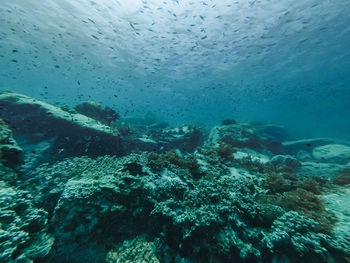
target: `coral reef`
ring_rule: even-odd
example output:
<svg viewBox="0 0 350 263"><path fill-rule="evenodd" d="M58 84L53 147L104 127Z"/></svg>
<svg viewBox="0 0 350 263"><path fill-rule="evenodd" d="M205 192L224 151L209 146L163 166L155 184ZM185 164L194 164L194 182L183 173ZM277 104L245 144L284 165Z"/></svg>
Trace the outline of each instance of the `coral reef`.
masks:
<svg viewBox="0 0 350 263"><path fill-rule="evenodd" d="M229 260L246 261L267 261L272 259L277 251L292 259L296 252L298 256L293 262L317 256L321 262L327 262L326 257L332 257L332 250L342 254L336 239L324 231L324 226L313 217L309 210L325 215L324 208L319 199L306 190L299 188L286 189L279 199L261 202L260 197L266 195L263 178L257 174L247 172L243 167L231 168L219 162L215 165L207 165L215 153L215 147L209 155L209 149L183 158L174 152L159 154L134 154L119 158L105 156L93 160L86 157L67 160L63 163L40 167L30 177L38 176L63 180L62 188L54 191L62 193L56 197L56 202L51 212L53 232L56 240L50 253L47 258L51 260L57 257L73 262L88 260L98 261L107 256L111 260L117 256L126 257L119 248L115 249L110 245L130 240L136 235L146 235L148 240L154 240L157 248L156 256L160 262L170 262L178 258L192 262L225 262ZM37 190L40 194L41 206L48 207L53 198L46 194L47 188L44 182ZM195 177L190 171L189 160L197 159L197 168L202 171L201 177ZM291 222L295 221L298 226L291 224L288 230L284 225L287 219ZM135 241L123 245L127 246L143 247ZM67 240L76 240L73 244ZM55 175L59 169L61 174Z"/></svg>
<svg viewBox="0 0 350 263"><path fill-rule="evenodd" d="M130 131L123 134L122 152L109 152L111 141L95 138L96 147L90 148L83 154L80 150L60 158L51 158L50 151L53 145L59 145L63 152L77 146L75 139L82 140L87 136L83 131L100 132L107 138L121 139L113 134L112 129L79 114L67 112L20 95L6 93L0 97L2 103L7 105L7 113L0 113L9 117L24 114L24 120L11 119L11 126L0 119L0 149L7 145L18 148L14 159L8 158L8 152L1 150L0 175L0 262L162 262L166 263L239 262L318 262L348 262L350 257L349 222L349 168L342 154L320 160L314 153L318 146L307 146L299 142L287 146L290 156L279 149L282 144L277 138L285 138L284 130L280 127L251 124L230 123L213 128L208 139L203 145L204 132L198 128L189 126L171 127L155 122L144 128L123 123ZM52 130L45 125L56 127L57 123L75 126L67 131L81 131L78 137L69 137L65 143L59 144L58 137L63 141L62 129ZM53 116L35 120L39 127L32 127L32 116L47 114L49 109ZM78 117L83 124L70 123L62 114ZM301 150L308 154L307 162L299 159ZM43 138L36 138L34 133L39 130L43 132ZM18 125L13 138L10 128ZM22 163L22 154L18 144L23 148L25 164ZM321 145L326 141L316 140L315 144ZM30 109L25 116L23 108ZM305 147L313 148L306 152Z"/></svg>

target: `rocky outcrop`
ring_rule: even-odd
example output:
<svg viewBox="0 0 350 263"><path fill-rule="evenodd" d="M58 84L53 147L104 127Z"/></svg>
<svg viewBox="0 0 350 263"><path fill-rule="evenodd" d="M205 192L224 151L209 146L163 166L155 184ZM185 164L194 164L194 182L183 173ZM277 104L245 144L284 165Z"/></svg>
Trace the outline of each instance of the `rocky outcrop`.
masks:
<svg viewBox="0 0 350 263"><path fill-rule="evenodd" d="M201 131L197 127L193 126L184 125L179 127L163 129L161 134L159 134L159 138L156 139L161 142L161 147L163 147L165 151L172 149L178 149L183 152L193 152L198 146L202 145L203 141L203 136Z"/></svg>
<svg viewBox="0 0 350 263"><path fill-rule="evenodd" d="M350 163L350 147L344 145L338 144L329 144L327 145L326 145L314 148L312 152L312 155L317 161L326 163L330 163L345 164Z"/></svg>
<svg viewBox="0 0 350 263"><path fill-rule="evenodd" d="M235 124L220 126L216 126L212 128L209 135L208 142L211 144L217 144L223 142L237 148L242 148L246 147L258 151L267 151L276 154L282 153L282 147L280 142L275 140L270 137L261 137L258 133L257 128L249 124L245 123L239 123Z"/></svg>
<svg viewBox="0 0 350 263"><path fill-rule="evenodd" d="M300 151L311 153L314 148L317 147L322 146L333 143L333 140L328 138L313 138L311 139L304 139L292 141L286 141L282 143L284 151L289 154L293 155L297 155Z"/></svg>
<svg viewBox="0 0 350 263"><path fill-rule="evenodd" d="M301 174L309 177L320 178L325 180L329 180L336 176L338 173L346 169L350 169L350 165L342 165L331 163L326 163L306 162L302 162L301 168L297 171Z"/></svg>
<svg viewBox="0 0 350 263"><path fill-rule="evenodd" d="M295 158L293 156L287 155L276 155L271 159L269 163L275 168L275 171L280 172L293 172L299 168L300 166L301 168L301 163Z"/></svg>
<svg viewBox="0 0 350 263"><path fill-rule="evenodd" d="M285 141L288 137L286 129L282 126L273 124L259 124L261 125L256 125L257 133L260 137L263 137L271 139L271 140L280 142Z"/></svg>
<svg viewBox="0 0 350 263"><path fill-rule="evenodd" d="M66 111L62 109L23 95L14 93L2 93L0 96L0 117L4 119L9 125L12 130L17 141L22 143L24 152L30 152L32 148L41 149L35 145L45 142L47 149L44 150L45 154L39 154L38 158L51 159L62 159L69 156L78 156L85 155L93 157L109 154L112 155L122 155L121 141L117 131L95 120L83 115Z"/></svg>
<svg viewBox="0 0 350 263"><path fill-rule="evenodd" d="M150 127L146 126L142 128L131 129L129 135L123 138L123 145L126 152L145 151L160 152L165 152L171 150L178 150L184 153L189 153L194 151L195 149L203 144L203 136L202 131L198 128L194 126L183 125L178 127L166 127L152 126Z"/></svg>

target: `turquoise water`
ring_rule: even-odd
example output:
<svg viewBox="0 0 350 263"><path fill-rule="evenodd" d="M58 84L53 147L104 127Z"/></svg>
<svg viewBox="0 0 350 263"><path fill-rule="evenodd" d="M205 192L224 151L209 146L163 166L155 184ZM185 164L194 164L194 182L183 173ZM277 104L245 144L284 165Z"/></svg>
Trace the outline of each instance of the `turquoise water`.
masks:
<svg viewBox="0 0 350 263"><path fill-rule="evenodd" d="M350 0L342 0L40 0L0 0L0 263L254 263L350 263Z"/></svg>
<svg viewBox="0 0 350 263"><path fill-rule="evenodd" d="M53 103L57 102L72 105L90 99L114 108L124 115L142 115L149 110L161 118L174 123L217 123L225 118L232 118L242 121L262 121L282 124L301 135L334 136L349 139L350 95L350 52L348 47L350 42L350 2L345 0L333 1L219 1L114 1L110 0L90 1L39 1L2 0L0 8L1 27L0 44L1 63L0 88L4 90L12 90Z"/></svg>

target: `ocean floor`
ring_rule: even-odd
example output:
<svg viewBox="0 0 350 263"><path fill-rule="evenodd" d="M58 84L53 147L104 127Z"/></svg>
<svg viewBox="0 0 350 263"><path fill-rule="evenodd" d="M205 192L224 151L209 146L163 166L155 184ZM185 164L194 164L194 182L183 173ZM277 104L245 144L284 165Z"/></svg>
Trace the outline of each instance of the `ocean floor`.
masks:
<svg viewBox="0 0 350 263"><path fill-rule="evenodd" d="M167 263L238 262L350 262L350 144L330 138L293 138L282 126L260 123L238 123L233 120L225 120L216 127L185 125L174 128L152 117L144 118L122 118L110 108L104 108L94 103L84 103L73 109L66 106L55 106L20 94L5 92L0 94L0 262L163 262Z"/></svg>

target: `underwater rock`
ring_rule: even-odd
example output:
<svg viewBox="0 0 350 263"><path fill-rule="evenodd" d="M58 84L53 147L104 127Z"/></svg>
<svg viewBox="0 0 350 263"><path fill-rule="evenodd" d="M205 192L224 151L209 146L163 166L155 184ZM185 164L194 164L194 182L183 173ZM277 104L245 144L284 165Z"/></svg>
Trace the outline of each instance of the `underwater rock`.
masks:
<svg viewBox="0 0 350 263"><path fill-rule="evenodd" d="M301 150L297 152L296 157L299 161L304 162L313 161L313 157L312 157L311 153L308 152L303 150Z"/></svg>
<svg viewBox="0 0 350 263"><path fill-rule="evenodd" d="M22 172L27 171L29 172L34 168L42 163L46 162L51 161L52 156L48 154L52 148L54 144L56 138L49 139L41 141L33 142L24 137L19 136L17 139L18 144L20 145L23 150L24 154L22 155L23 161L21 167L20 165L20 169Z"/></svg>
<svg viewBox="0 0 350 263"><path fill-rule="evenodd" d="M302 150L311 153L314 148L317 147L322 146L333 143L333 140L328 138L315 138L311 139L305 139L293 141L286 141L282 143L284 151L289 154L295 155L300 151Z"/></svg>
<svg viewBox="0 0 350 263"><path fill-rule="evenodd" d="M110 125L111 123L112 122L116 120L120 117L118 113L114 110L108 107L103 108L98 104L94 102L83 102L75 107L74 109L79 113L86 116L96 120L106 125Z"/></svg>
<svg viewBox="0 0 350 263"><path fill-rule="evenodd" d="M163 129L160 140L166 143L163 146L165 151L172 149L178 149L183 152L193 152L196 148L202 144L203 140L201 131L197 128L193 126L189 126L185 125L180 127L170 128Z"/></svg>
<svg viewBox="0 0 350 263"><path fill-rule="evenodd" d="M292 172L299 168L301 165L301 164L297 159L292 156L288 155L276 155L271 159L269 163L273 165L273 166L277 172Z"/></svg>
<svg viewBox="0 0 350 263"><path fill-rule="evenodd" d="M233 146L242 148L247 146L251 141L256 140L258 139L256 135L256 130L248 124L244 124L240 123L241 124L235 124L220 126L216 126L212 128L209 135L208 142L211 144L217 144L221 142L229 139L233 141L229 143Z"/></svg>
<svg viewBox="0 0 350 263"><path fill-rule="evenodd" d="M332 163L345 164L350 163L350 147L344 145L338 144L330 144L318 147L317 147L313 149L312 156L317 160L321 162Z"/></svg>
<svg viewBox="0 0 350 263"><path fill-rule="evenodd" d="M216 126L211 129L208 140L208 143L213 144L218 144L221 142L223 142L237 148L244 148L246 147L257 151L261 151L266 150L273 153L282 153L282 147L280 143L269 138L260 137L257 132L257 129L251 125L246 123L235 124L222 126Z"/></svg>
<svg viewBox="0 0 350 263"><path fill-rule="evenodd" d="M350 230L350 208L349 204L350 196L350 189L343 189L339 188L337 192L330 193L323 196L324 200L325 200L326 208L334 212L337 217L337 222L333 230L334 235L338 242L337 242L344 251L350 256L350 240L349 236Z"/></svg>
<svg viewBox="0 0 350 263"><path fill-rule="evenodd" d="M236 124L236 121L233 119L225 119L222 121L222 125L229 125Z"/></svg>
<svg viewBox="0 0 350 263"><path fill-rule="evenodd" d="M10 168L14 168L21 164L22 162L22 150L12 136L12 132L9 128L7 124L1 118L0 121L0 162L4 165Z"/></svg>
<svg viewBox="0 0 350 263"><path fill-rule="evenodd" d="M156 248L153 242L148 242L144 236L138 236L132 240L128 240L124 241L122 245L108 252L106 259L107 263L131 262L134 263L158 263L160 262L156 256L155 253Z"/></svg>
<svg viewBox="0 0 350 263"><path fill-rule="evenodd" d="M70 156L75 156L86 155L94 157L107 154L118 155L122 154L121 141L117 131L95 120L80 114L76 114L65 111L60 108L51 105L23 95L14 93L2 93L0 96L0 104L3 109L0 113L0 116L8 122L16 140L21 141L25 141L27 146L30 144L35 144L45 141L53 140L52 145L45 153L52 159L61 159Z"/></svg>
<svg viewBox="0 0 350 263"><path fill-rule="evenodd" d="M270 157L261 153L255 151L248 148L243 148L245 149L240 149L233 154L233 159L239 161L242 165L242 162L249 162L258 166L269 166L267 165L270 161Z"/></svg>
<svg viewBox="0 0 350 263"><path fill-rule="evenodd" d="M282 126L271 124L262 124L256 126L257 132L257 134L261 137L263 137L271 139L275 141L281 142L286 140L288 136L287 135L286 129Z"/></svg>
<svg viewBox="0 0 350 263"><path fill-rule="evenodd" d="M15 189L4 182L0 181L0 258L0 262L32 262L32 260L39 260L45 257L49 252L54 241L54 237L50 234L47 233L47 225L48 215L46 211L34 207L31 202L31 195L25 191Z"/></svg>
<svg viewBox="0 0 350 263"><path fill-rule="evenodd" d="M299 168L298 173L308 177L320 178L325 180L329 180L333 178L342 171L346 169L350 169L350 165L348 164L344 165L333 163L308 162L302 162L302 166Z"/></svg>
<svg viewBox="0 0 350 263"><path fill-rule="evenodd" d="M178 127L168 127L164 128L146 127L143 129L136 130L132 130L131 135L127 137L123 138L123 146L125 152L140 151L163 152L171 150L178 150L184 153L188 153L192 152L199 146L203 144L203 138L202 131L198 128L194 126L189 126L186 125Z"/></svg>

